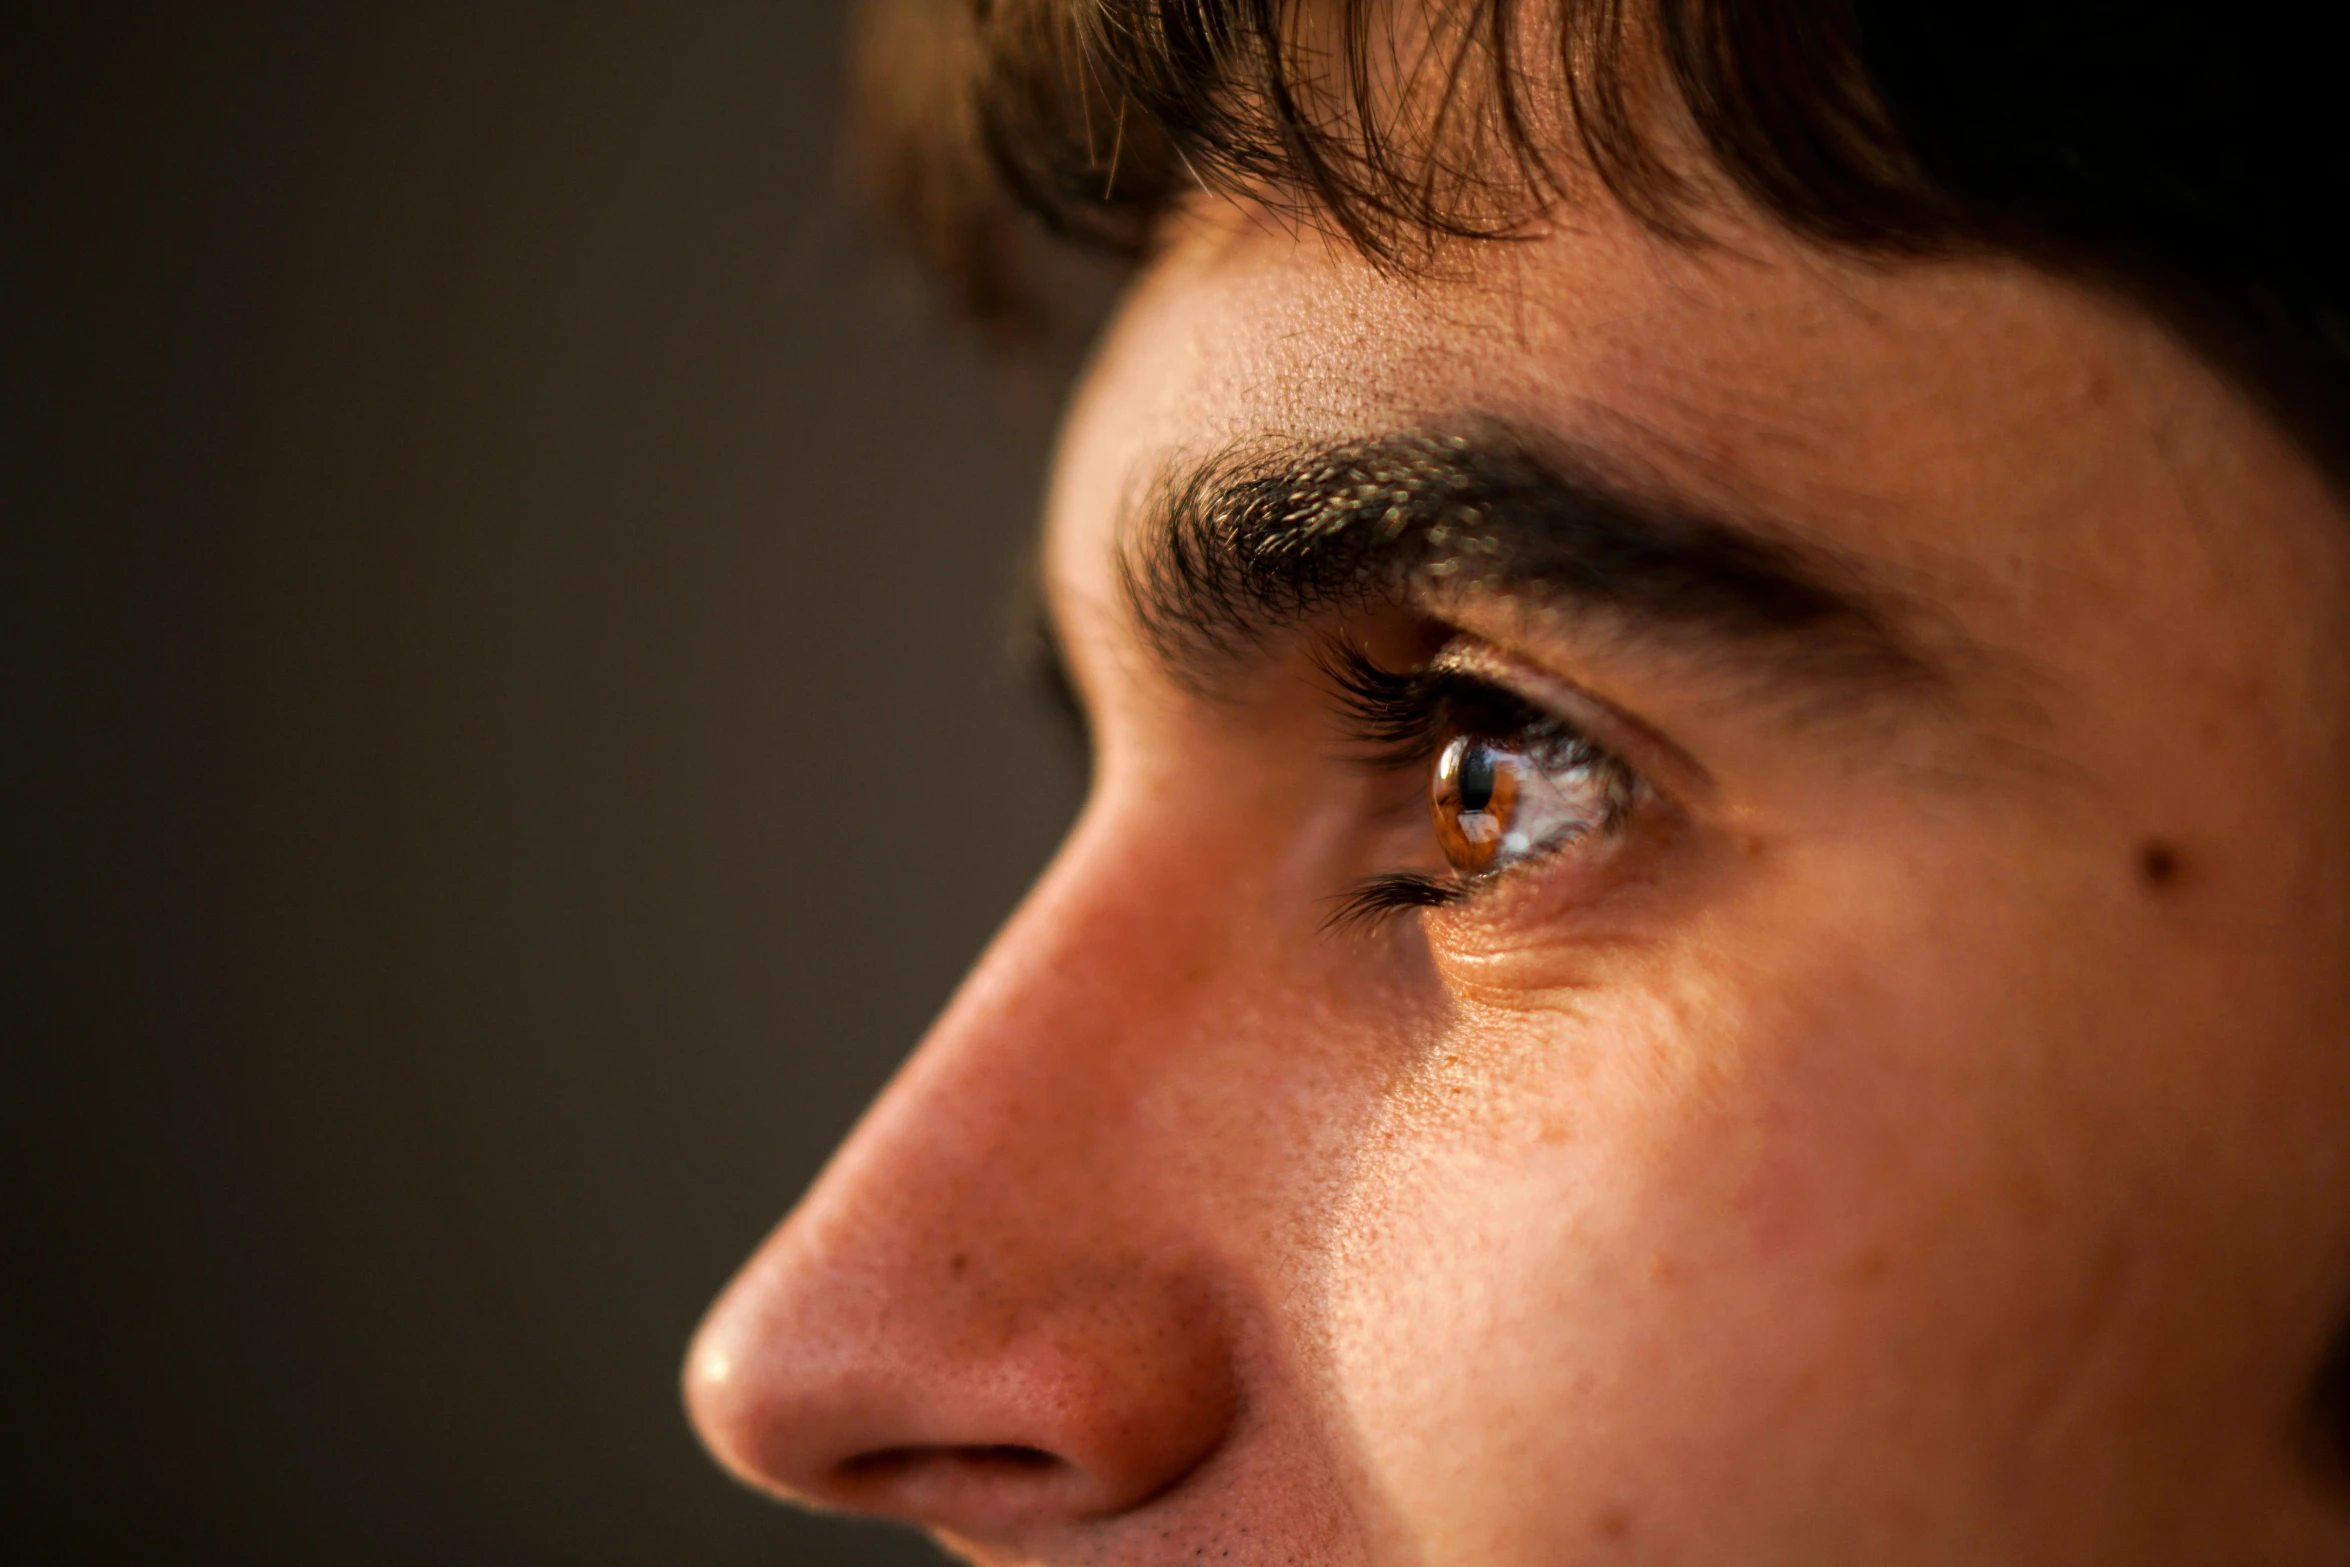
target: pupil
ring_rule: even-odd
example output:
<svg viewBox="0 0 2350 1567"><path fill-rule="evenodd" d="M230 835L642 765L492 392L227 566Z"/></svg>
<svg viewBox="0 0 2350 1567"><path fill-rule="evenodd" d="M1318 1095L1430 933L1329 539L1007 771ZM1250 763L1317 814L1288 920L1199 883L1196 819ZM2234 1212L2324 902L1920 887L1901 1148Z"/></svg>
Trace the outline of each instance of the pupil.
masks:
<svg viewBox="0 0 2350 1567"><path fill-rule="evenodd" d="M1465 747L1459 763L1458 788L1461 809L1469 814L1485 811L1494 794L1495 774L1493 754L1488 748L1473 743Z"/></svg>

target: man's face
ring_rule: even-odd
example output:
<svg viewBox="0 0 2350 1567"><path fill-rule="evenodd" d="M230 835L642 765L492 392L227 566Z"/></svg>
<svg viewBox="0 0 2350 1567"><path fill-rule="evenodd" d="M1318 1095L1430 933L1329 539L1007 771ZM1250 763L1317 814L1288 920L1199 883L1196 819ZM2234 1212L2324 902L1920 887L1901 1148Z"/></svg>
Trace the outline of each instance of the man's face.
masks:
<svg viewBox="0 0 2350 1567"><path fill-rule="evenodd" d="M2305 1395L2350 1289L2350 1070L2344 980L2350 526L2315 475L2248 407L2143 320L2012 264L1854 266L1753 229L1694 253L1594 209L1540 241L1471 251L1436 281L1390 278L1321 238L1222 208L1190 219L1123 308L1072 411L1048 508L1047 595L1097 746L1093 797L1062 853L831 1169L715 1307L688 1365L688 1397L714 1451L747 1479L822 1504L919 1519L985 1561L1477 1564L2343 1560L2350 1530L2301 1434Z"/></svg>

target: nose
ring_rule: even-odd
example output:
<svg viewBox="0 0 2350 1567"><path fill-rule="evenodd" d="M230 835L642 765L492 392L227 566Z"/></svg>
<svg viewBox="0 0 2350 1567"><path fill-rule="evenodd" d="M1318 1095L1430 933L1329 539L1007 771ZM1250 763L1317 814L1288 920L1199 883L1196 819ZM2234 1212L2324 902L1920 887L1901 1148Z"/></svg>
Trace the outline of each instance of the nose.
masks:
<svg viewBox="0 0 2350 1567"><path fill-rule="evenodd" d="M1009 925L927 1039L798 1208L753 1257L711 1310L687 1359L685 1394L696 1426L718 1460L751 1484L819 1506L906 1519L977 1541L1015 1539L1132 1510L1176 1485L1222 1443L1235 1410L1232 1297L1192 1220L1206 1135L1166 1080L1183 976L1202 969L1152 909L1072 887L1088 876L1056 870Z"/></svg>

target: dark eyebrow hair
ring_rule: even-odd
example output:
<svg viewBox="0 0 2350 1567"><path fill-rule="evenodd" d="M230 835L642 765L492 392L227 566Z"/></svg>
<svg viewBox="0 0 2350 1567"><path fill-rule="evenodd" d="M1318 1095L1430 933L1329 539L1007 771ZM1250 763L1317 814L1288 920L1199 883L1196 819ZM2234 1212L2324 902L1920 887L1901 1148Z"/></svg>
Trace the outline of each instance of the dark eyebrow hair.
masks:
<svg viewBox="0 0 2350 1567"><path fill-rule="evenodd" d="M1414 431L1313 449L1279 444L1229 449L1163 477L1121 537L1117 566L1122 594L1146 643L1169 671L1197 689L1212 689L1272 638L1326 613L1383 604L1408 605L1454 587L1512 592L1570 612L1605 617L1610 632L1775 654L1810 686L1876 690L1930 682L1936 670L1903 633L1890 600L1842 562L1750 527L1626 487L1570 457L1543 456L1511 427L1488 420L1467 431Z"/></svg>

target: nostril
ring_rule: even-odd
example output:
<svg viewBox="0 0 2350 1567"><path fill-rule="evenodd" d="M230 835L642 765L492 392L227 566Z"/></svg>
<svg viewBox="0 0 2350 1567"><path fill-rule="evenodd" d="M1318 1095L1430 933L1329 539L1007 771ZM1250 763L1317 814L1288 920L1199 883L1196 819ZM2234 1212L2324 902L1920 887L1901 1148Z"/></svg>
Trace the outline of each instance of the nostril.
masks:
<svg viewBox="0 0 2350 1567"><path fill-rule="evenodd" d="M839 1477L851 1483L887 1482L922 1467L952 1467L971 1472L975 1478L992 1473L1011 1478L1024 1474L1039 1476L1068 1467L1063 1460L1039 1448L1009 1444L896 1446L851 1457L839 1466Z"/></svg>
<svg viewBox="0 0 2350 1567"><path fill-rule="evenodd" d="M1115 1509L1116 1501L1096 1478L1072 1462L1038 1447L1016 1444L943 1444L894 1446L867 1451L834 1465L825 1493L860 1510L907 1517L967 1534L1002 1536L1048 1521L1090 1516Z"/></svg>

